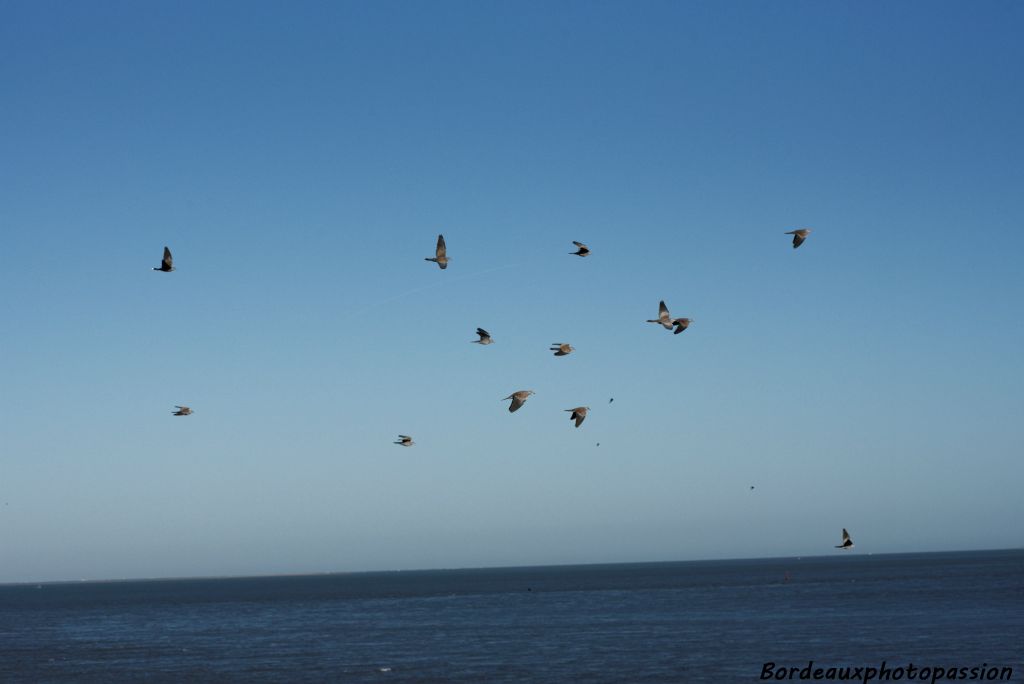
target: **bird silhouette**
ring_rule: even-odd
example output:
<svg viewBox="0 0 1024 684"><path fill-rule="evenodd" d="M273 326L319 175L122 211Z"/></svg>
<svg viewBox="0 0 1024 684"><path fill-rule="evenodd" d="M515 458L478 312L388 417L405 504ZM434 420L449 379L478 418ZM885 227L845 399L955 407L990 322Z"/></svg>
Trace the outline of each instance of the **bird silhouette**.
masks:
<svg viewBox="0 0 1024 684"><path fill-rule="evenodd" d="M446 269L449 259L446 254L446 247L443 235L438 235L436 249L434 258L425 258L425 260L437 263L442 270Z"/></svg>
<svg viewBox="0 0 1024 684"><path fill-rule="evenodd" d="M570 420L575 420L575 427L578 429L586 417L590 407L580 407L564 410L571 413Z"/></svg>
<svg viewBox="0 0 1024 684"><path fill-rule="evenodd" d="M812 229L797 229L799 230L789 231L784 233L793 235L793 248L796 249L805 241L807 237L812 231Z"/></svg>
<svg viewBox="0 0 1024 684"><path fill-rule="evenodd" d="M160 267L155 267L151 270L155 270L165 272L169 272L174 271L173 260L171 252L168 247L164 247L162 262Z"/></svg>
<svg viewBox="0 0 1024 684"><path fill-rule="evenodd" d="M549 351L553 351L555 356L564 356L569 354L576 350L569 343L553 343Z"/></svg>
<svg viewBox="0 0 1024 684"><path fill-rule="evenodd" d="M686 330L693 321L695 319L687 318L677 318L672 320L672 323L676 326L674 332L677 335Z"/></svg>
<svg viewBox="0 0 1024 684"><path fill-rule="evenodd" d="M581 257L585 257L589 255L590 251L588 247L582 243L577 241L573 241L573 244L577 246L578 250L569 254L576 255Z"/></svg>
<svg viewBox="0 0 1024 684"><path fill-rule="evenodd" d="M659 315L657 319L648 319L646 322L661 324L665 329L672 330L674 323L670 316L669 311L663 299L659 304Z"/></svg>
<svg viewBox="0 0 1024 684"><path fill-rule="evenodd" d="M516 412L534 392L529 390L523 390L512 393L502 401L511 399L512 401L509 407L509 412Z"/></svg>

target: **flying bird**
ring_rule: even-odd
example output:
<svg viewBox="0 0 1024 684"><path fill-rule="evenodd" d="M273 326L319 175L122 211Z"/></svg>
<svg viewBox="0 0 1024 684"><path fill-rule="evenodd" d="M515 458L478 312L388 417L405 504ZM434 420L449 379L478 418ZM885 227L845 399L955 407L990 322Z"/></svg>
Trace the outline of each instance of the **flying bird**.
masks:
<svg viewBox="0 0 1024 684"><path fill-rule="evenodd" d="M175 409L179 409L171 415L178 416L187 416L192 414L193 410L186 406L177 406L176 404Z"/></svg>
<svg viewBox="0 0 1024 684"><path fill-rule="evenodd" d="M812 229L800 229L784 233L793 235L793 249L797 248L805 241L807 237L812 231Z"/></svg>
<svg viewBox="0 0 1024 684"><path fill-rule="evenodd" d="M447 269L448 259L446 255L446 247L443 235L439 235L438 238L436 248L436 256L433 258L425 258L425 260L437 263L442 270Z"/></svg>
<svg viewBox="0 0 1024 684"><path fill-rule="evenodd" d="M588 247L582 243L577 241L572 241L573 243L578 249L577 251L569 254L576 255L582 257L586 257L591 253Z"/></svg>
<svg viewBox="0 0 1024 684"><path fill-rule="evenodd" d="M694 322L694 319L688 318L677 318L672 320L672 322L675 326L674 334L678 335L689 327L690 323Z"/></svg>
<svg viewBox="0 0 1024 684"><path fill-rule="evenodd" d="M659 306L659 315L658 319L649 319L645 322L657 323L661 324L665 329L672 330L674 324L671 318L667 307L664 301L660 301Z"/></svg>
<svg viewBox="0 0 1024 684"><path fill-rule="evenodd" d="M484 345L488 345L493 343L491 336L487 331L483 329L478 327L476 333L480 339L471 341L473 343Z"/></svg>
<svg viewBox="0 0 1024 684"><path fill-rule="evenodd" d="M512 401L509 407L509 412L514 412L520 408L525 402L529 396L534 394L534 392L529 390L516 391L504 399L502 401L511 399Z"/></svg>
<svg viewBox="0 0 1024 684"><path fill-rule="evenodd" d="M610 404L611 403L614 401L614 398L610 398L608 403Z"/></svg>
<svg viewBox="0 0 1024 684"><path fill-rule="evenodd" d="M155 270L165 272L169 272L174 271L173 260L171 252L168 247L164 247L162 262L160 267L155 267L151 270Z"/></svg>
<svg viewBox="0 0 1024 684"><path fill-rule="evenodd" d="M403 435L399 435L399 440L393 443L406 447L410 447L415 444L410 436Z"/></svg>
<svg viewBox="0 0 1024 684"><path fill-rule="evenodd" d="M552 343L550 350L554 352L554 356L565 356L576 350L568 343Z"/></svg>
<svg viewBox="0 0 1024 684"><path fill-rule="evenodd" d="M853 549L854 545L849 534L845 528L843 528L842 533L842 544L834 547L845 550Z"/></svg>
<svg viewBox="0 0 1024 684"><path fill-rule="evenodd" d="M580 407L564 410L571 413L570 420L575 420L575 427L578 429L586 417L590 407Z"/></svg>

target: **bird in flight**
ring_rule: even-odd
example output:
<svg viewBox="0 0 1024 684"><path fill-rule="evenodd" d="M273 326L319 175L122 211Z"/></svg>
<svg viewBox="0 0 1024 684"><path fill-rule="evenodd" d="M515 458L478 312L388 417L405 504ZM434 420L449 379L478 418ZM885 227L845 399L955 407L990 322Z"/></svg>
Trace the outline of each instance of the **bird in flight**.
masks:
<svg viewBox="0 0 1024 684"><path fill-rule="evenodd" d="M675 326L674 334L678 335L689 327L690 323L694 322L694 319L688 318L677 318L672 320L672 322Z"/></svg>
<svg viewBox="0 0 1024 684"><path fill-rule="evenodd" d="M568 343L552 343L550 350L554 352L554 356L565 356L576 350Z"/></svg>
<svg viewBox="0 0 1024 684"><path fill-rule="evenodd" d="M437 263L442 270L447 269L448 259L446 252L446 247L443 235L439 235L438 238L436 248L436 254L434 258L425 258L425 260Z"/></svg>
<svg viewBox="0 0 1024 684"><path fill-rule="evenodd" d="M399 435L399 439L393 443L406 447L410 447L415 444L410 436L403 435Z"/></svg>
<svg viewBox="0 0 1024 684"><path fill-rule="evenodd" d="M784 233L793 235L793 249L797 248L805 241L807 237L812 231L812 229L800 229Z"/></svg>
<svg viewBox="0 0 1024 684"><path fill-rule="evenodd" d="M580 407L564 410L571 413L570 420L575 420L575 427L578 429L586 417L590 407Z"/></svg>
<svg viewBox="0 0 1024 684"><path fill-rule="evenodd" d="M843 528L842 533L842 543L834 547L845 550L853 549L854 545L849 534L845 528Z"/></svg>
<svg viewBox="0 0 1024 684"><path fill-rule="evenodd" d="M471 341L473 343L484 345L488 345L493 343L491 336L487 331L483 329L478 327L476 333L480 339Z"/></svg>
<svg viewBox="0 0 1024 684"><path fill-rule="evenodd" d="M573 244L579 249L575 252L569 253L572 255L576 255L581 257L585 257L589 255L590 251L588 247L582 243L577 241L573 241Z"/></svg>
<svg viewBox="0 0 1024 684"><path fill-rule="evenodd" d="M174 406L178 410L171 415L178 416L187 416L192 414L193 410L186 406Z"/></svg>
<svg viewBox="0 0 1024 684"><path fill-rule="evenodd" d="M512 399L511 403L509 407L509 412L514 412L520 408L525 402L529 396L535 394L533 391L528 390L516 391L504 399L502 401Z"/></svg>
<svg viewBox="0 0 1024 684"><path fill-rule="evenodd" d="M155 270L165 272L169 272L174 271L173 260L171 252L168 247L164 247L162 262L160 267L155 267L151 270Z"/></svg>
<svg viewBox="0 0 1024 684"><path fill-rule="evenodd" d="M659 304L659 315L658 319L649 319L645 322L658 323L668 330L672 330L674 326L673 320L671 318L667 307L663 299Z"/></svg>

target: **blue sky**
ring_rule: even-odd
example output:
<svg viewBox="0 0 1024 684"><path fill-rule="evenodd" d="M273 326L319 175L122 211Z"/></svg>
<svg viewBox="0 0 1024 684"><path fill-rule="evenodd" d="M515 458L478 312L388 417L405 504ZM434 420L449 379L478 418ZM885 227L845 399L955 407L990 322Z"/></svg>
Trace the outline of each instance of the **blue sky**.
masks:
<svg viewBox="0 0 1024 684"><path fill-rule="evenodd" d="M1024 7L1014 2L960 3L515 3L0 3L0 10L0 474L0 581L238 574L827 554L847 526L860 553L1020 547L1024 441L1021 301ZM661 300L696 323L678 337L647 323ZM443 232L453 261L445 273L424 261ZM537 393L513 416L501 398L520 388ZM177 272L153 273L165 244L174 250ZM594 409L578 431L562 410L583 404ZM815 231L798 251L782 232L805 225ZM470 345L477 325L492 331L494 346ZM546 347L571 341L577 353L555 360ZM592 257L570 257L572 239L588 243ZM171 418L175 403L195 408L190 418ZM411 450L391 444L399 433L415 436Z"/></svg>

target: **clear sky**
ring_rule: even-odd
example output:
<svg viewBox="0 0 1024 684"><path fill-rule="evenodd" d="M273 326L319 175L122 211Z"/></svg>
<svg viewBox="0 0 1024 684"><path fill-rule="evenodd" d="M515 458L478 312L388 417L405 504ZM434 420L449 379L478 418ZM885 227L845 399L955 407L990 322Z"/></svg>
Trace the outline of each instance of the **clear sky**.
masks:
<svg viewBox="0 0 1024 684"><path fill-rule="evenodd" d="M1019 547L1024 506L1024 327L1021 323L1024 171L1024 3L1015 2L216 2L3 2L0 11L0 581L305 572L829 554L846 526L861 553ZM660 299L696 323L678 337L650 323ZM428 261L440 232L453 260L444 273ZM515 415L500 399L521 388L537 392ZM798 251L783 232L807 225L815 231ZM173 249L177 272L155 273L164 244ZM581 429L573 428L563 408L593 407ZM571 342L578 351L556 360L546 348L553 342ZM478 325L494 334L490 347L469 344ZM592 257L570 257L572 239L589 244ZM193 407L190 418L171 417L176 403ZM414 448L394 446L398 433L413 435Z"/></svg>

